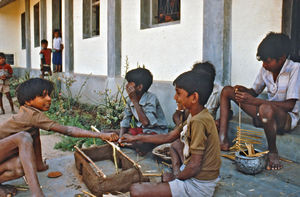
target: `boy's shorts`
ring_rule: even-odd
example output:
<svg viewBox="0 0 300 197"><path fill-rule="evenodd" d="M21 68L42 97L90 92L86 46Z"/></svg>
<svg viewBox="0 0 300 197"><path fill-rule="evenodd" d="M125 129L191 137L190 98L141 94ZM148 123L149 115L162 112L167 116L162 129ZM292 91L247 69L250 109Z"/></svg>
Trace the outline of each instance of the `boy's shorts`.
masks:
<svg viewBox="0 0 300 197"><path fill-rule="evenodd" d="M0 92L2 93L6 93L10 92L10 90L9 85L0 84Z"/></svg>
<svg viewBox="0 0 300 197"><path fill-rule="evenodd" d="M44 64L41 70L43 72L50 72L51 70L51 69L50 65L48 65Z"/></svg>
<svg viewBox="0 0 300 197"><path fill-rule="evenodd" d="M146 134L144 133L142 128L136 127L138 128L130 128L129 131L130 134L133 135ZM150 133L145 133L149 135L154 135L158 133L152 132Z"/></svg>
<svg viewBox="0 0 300 197"><path fill-rule="evenodd" d="M178 179L169 182L170 189L172 194L172 197L195 197L193 196L202 197L208 197L213 196L215 189L216 185L220 179L221 178L218 178L214 180L207 181L201 180L199 180L195 178L191 178L183 181ZM182 165L180 168L181 172L184 169L185 165Z"/></svg>

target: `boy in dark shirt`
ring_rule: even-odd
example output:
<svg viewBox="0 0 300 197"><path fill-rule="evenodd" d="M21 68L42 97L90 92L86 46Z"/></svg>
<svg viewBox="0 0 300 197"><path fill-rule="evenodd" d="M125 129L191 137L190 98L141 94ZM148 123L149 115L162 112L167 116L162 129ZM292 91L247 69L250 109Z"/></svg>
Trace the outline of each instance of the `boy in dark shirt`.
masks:
<svg viewBox="0 0 300 197"><path fill-rule="evenodd" d="M5 186L1 185L1 183L21 177L25 175L26 179L28 180L28 184L33 196L44 196L44 195L40 187L36 172L47 170L48 166L42 160L40 135L39 133L39 129L50 130L66 135L76 137L88 137L99 138L111 141L119 140L117 134L113 133L97 133L70 126L63 126L49 119L43 112L49 110L51 103L51 98L50 96L53 89L53 85L50 81L38 78L34 78L24 82L17 89L17 97L21 107L20 108L19 112L10 119L0 124L0 145L1 149L0 154L0 196L4 196L13 192L7 191Z"/></svg>
<svg viewBox="0 0 300 197"><path fill-rule="evenodd" d="M5 94L10 104L12 113L14 114L16 113L14 109L12 98L10 94L9 81L10 78L12 77L13 71L10 65L6 63L6 58L4 53L0 53L0 105L2 112L1 110L0 114L5 114L5 111L3 105L2 99L2 95Z"/></svg>
<svg viewBox="0 0 300 197"><path fill-rule="evenodd" d="M51 66L51 54L52 50L48 48L48 41L44 39L44 40L41 41L41 46L42 48L40 52L41 64L41 73L42 73L41 77L44 78L46 71L50 76L52 75Z"/></svg>

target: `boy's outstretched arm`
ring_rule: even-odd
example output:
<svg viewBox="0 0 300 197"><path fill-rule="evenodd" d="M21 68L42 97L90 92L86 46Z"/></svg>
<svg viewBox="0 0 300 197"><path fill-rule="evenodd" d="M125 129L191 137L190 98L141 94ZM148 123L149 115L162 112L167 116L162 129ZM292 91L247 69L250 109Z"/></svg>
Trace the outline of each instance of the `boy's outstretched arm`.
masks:
<svg viewBox="0 0 300 197"><path fill-rule="evenodd" d="M84 137L95 138L99 138L103 140L113 141L117 141L119 137L118 136L116 133L100 133L89 131L75 127L71 126L55 125L49 130L55 131L53 132L58 132L62 134L74 137Z"/></svg>
<svg viewBox="0 0 300 197"><path fill-rule="evenodd" d="M179 138L180 136L181 129L177 128L174 129L174 130L166 134L148 135L140 135L132 136L134 135L124 134L121 138L121 142L124 143L129 143L133 142L138 141L149 143L159 144L168 143L172 142Z"/></svg>

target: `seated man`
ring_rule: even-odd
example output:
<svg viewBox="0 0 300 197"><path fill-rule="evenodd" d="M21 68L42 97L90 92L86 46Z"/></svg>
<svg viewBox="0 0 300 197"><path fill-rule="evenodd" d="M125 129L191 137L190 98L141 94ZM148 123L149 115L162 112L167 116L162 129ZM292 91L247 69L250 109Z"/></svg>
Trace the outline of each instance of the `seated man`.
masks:
<svg viewBox="0 0 300 197"><path fill-rule="evenodd" d="M165 173L163 179L163 183L154 184L150 183L133 184L130 190L131 197L140 196L146 197L149 196L172 196L176 197L195 196L212 196L214 192L217 181L218 182L219 171L221 164L219 143L217 130L212 116L204 106L208 99L213 89L213 83L210 76L206 74L201 74L190 71L180 75L175 79L174 84L176 89L176 93L174 97L179 106L183 106L184 108L189 110L190 114L187 120L186 131L183 136L184 144L180 149L170 149L172 159L173 173ZM124 135L121 141L128 142L138 141L149 142L159 144L176 140L179 136L180 132L183 129L178 127L176 129L167 134L152 135L144 136L134 136Z"/></svg>
<svg viewBox="0 0 300 197"><path fill-rule="evenodd" d="M50 130L66 135L76 137L91 137L114 141L118 140L118 136L114 133L97 133L70 126L63 126L49 119L43 112L49 110L51 103L51 99L50 95L53 90L53 85L50 81L38 78L34 78L26 81L19 85L16 92L18 101L21 107L18 113L6 121L0 124L0 145L1 149L0 153L0 196L4 196L11 195L15 193L11 188L1 184L2 183L19 178L25 175L26 179L28 180L28 184L33 196L44 196L37 177L37 171L43 171L48 169L48 167L42 159L41 145L39 129Z"/></svg>
<svg viewBox="0 0 300 197"><path fill-rule="evenodd" d="M267 139L269 151L267 169L277 170L283 168L279 161L278 151L276 145L276 133L282 134L296 127L298 121L300 116L299 112L300 106L299 97L300 99L300 64L288 59L291 51L291 42L288 36L280 33L275 33L271 32L265 37L259 45L257 51L257 59L263 61L262 66L251 89L238 85L233 87L228 86L223 89L221 94L220 121L220 133L219 131L220 145L222 150L229 150L229 145L227 137L228 121L228 114L230 107L230 101L232 100L239 105L246 113L252 117L255 126L264 128ZM268 95L268 100L256 98L263 91L265 87L267 87Z"/></svg>
<svg viewBox="0 0 300 197"><path fill-rule="evenodd" d="M124 133L128 133L131 135L144 135L163 134L168 133L167 123L162 109L158 99L153 93L148 92L153 80L153 77L150 71L144 68L138 68L130 71L126 74L125 78L127 81L126 90L128 94L129 98L124 113L124 117L120 124L121 129L119 136L122 137ZM143 143L139 142L133 144L134 147L141 156L151 150L155 145L151 143Z"/></svg>

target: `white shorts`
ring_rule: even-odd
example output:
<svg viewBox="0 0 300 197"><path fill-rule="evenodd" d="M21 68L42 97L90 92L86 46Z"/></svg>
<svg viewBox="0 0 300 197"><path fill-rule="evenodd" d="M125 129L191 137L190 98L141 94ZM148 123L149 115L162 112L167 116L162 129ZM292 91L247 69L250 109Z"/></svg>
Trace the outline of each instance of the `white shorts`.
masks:
<svg viewBox="0 0 300 197"><path fill-rule="evenodd" d="M209 197L213 196L216 185L220 179L221 178L218 178L214 180L207 181L201 180L199 180L195 178L191 178L183 181L178 179L169 182L170 190L171 188L172 197ZM183 164L180 169L181 171L183 170L185 166Z"/></svg>

